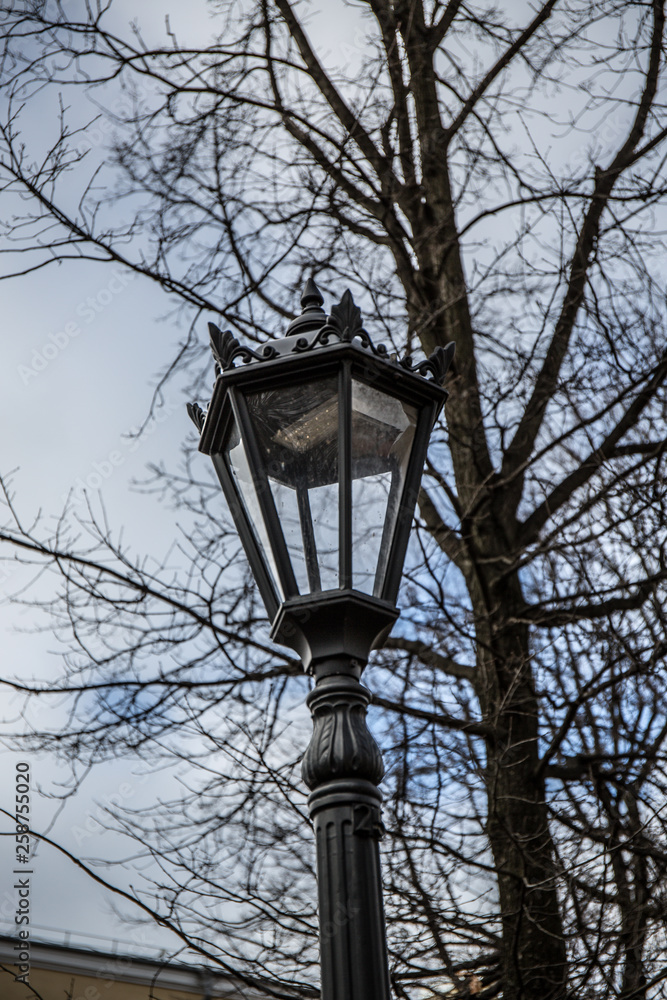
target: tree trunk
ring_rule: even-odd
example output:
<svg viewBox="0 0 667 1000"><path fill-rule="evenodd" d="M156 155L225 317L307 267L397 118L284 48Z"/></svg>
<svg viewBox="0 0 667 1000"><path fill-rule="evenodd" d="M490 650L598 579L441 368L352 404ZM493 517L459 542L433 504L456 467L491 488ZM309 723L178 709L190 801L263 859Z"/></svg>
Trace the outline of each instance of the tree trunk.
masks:
<svg viewBox="0 0 667 1000"><path fill-rule="evenodd" d="M499 484L486 441L470 313L447 175L441 159L433 168L427 208L422 206L419 270L407 295L413 329L418 330L426 353L452 339L456 342L455 378L447 408L447 423L459 505L464 553L460 562L473 607L477 645L478 695L482 716L493 732L486 742L487 832L497 872L502 931L503 1000L561 1000L566 996L567 956L556 885L555 854L548 822L544 781L538 774L539 707L533 683L528 628L522 621L525 603L516 566L516 496Z"/></svg>
<svg viewBox="0 0 667 1000"><path fill-rule="evenodd" d="M544 782L538 775L538 706L531 674L527 627L521 625L501 624L495 633L492 621L488 636L479 636L478 667L483 678L480 694L484 719L493 725L493 736L487 740L486 782L488 797L487 831L497 873L503 936L502 963L504 975L503 1000L559 1000L566 995L567 964L565 943L556 887L555 855L547 815Z"/></svg>

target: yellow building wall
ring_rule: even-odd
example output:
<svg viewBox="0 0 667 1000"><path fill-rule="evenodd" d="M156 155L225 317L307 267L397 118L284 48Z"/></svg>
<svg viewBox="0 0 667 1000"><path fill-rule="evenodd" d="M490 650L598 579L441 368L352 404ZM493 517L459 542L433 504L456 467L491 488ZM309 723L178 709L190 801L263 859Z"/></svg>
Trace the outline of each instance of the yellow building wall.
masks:
<svg viewBox="0 0 667 1000"><path fill-rule="evenodd" d="M54 1000L202 1000L202 994L144 984L140 985L125 981L113 980L111 973L103 973L99 977L88 974L72 974L31 967L28 985L15 980L17 969L5 965L0 971L0 1000Z"/></svg>

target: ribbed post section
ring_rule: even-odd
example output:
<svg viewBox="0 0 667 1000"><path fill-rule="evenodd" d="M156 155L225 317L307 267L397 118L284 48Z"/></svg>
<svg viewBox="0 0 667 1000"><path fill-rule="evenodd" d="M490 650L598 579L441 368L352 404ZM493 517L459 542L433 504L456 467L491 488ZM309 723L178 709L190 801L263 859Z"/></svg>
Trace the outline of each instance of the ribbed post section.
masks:
<svg viewBox="0 0 667 1000"><path fill-rule="evenodd" d="M389 1000L390 996L378 841L382 835L381 807L382 797L377 787L383 776L382 756L366 724L366 710L371 694L357 680L362 668L358 661L342 658L316 665L316 685L307 700L313 716L314 732L302 764L303 779L312 792L308 801L316 837L321 959L322 1000Z"/></svg>

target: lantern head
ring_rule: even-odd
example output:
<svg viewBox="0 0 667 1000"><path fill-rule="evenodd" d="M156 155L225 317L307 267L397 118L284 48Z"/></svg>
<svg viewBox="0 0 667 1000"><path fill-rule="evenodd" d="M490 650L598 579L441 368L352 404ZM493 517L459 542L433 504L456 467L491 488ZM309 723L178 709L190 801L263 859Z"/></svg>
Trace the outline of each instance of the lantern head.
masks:
<svg viewBox="0 0 667 1000"><path fill-rule="evenodd" d="M382 345L374 347L348 290L327 318L319 291L312 280L307 283L301 301L304 312L291 323L286 336L254 350L240 344L230 332L209 326L218 375L207 413L194 404L188 410L201 432L199 450L211 456L272 624L272 639L296 649L308 669L314 662L345 654L365 663L369 652L387 635L398 614L395 604L431 429L448 395L441 386L455 350L453 344L437 349L429 359L413 366L409 357L398 363Z"/></svg>

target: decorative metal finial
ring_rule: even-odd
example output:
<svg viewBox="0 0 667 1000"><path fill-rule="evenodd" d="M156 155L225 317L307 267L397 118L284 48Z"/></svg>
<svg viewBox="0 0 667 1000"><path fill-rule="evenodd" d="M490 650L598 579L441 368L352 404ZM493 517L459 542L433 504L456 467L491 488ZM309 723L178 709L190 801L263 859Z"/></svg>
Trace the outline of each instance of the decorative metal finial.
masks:
<svg viewBox="0 0 667 1000"><path fill-rule="evenodd" d="M340 302L332 307L329 323L339 332L342 341L350 342L356 336L369 336L364 332L361 316L361 311L354 301L351 292L347 288Z"/></svg>
<svg viewBox="0 0 667 1000"><path fill-rule="evenodd" d="M299 335L316 330L325 325L326 321L326 316L322 308L324 300L312 276L306 283L300 301L302 308L302 313L291 322L286 332L286 336Z"/></svg>
<svg viewBox="0 0 667 1000"><path fill-rule="evenodd" d="M303 312L314 309L321 309L324 302L323 298L313 278L311 276L307 281L302 294L300 301Z"/></svg>

